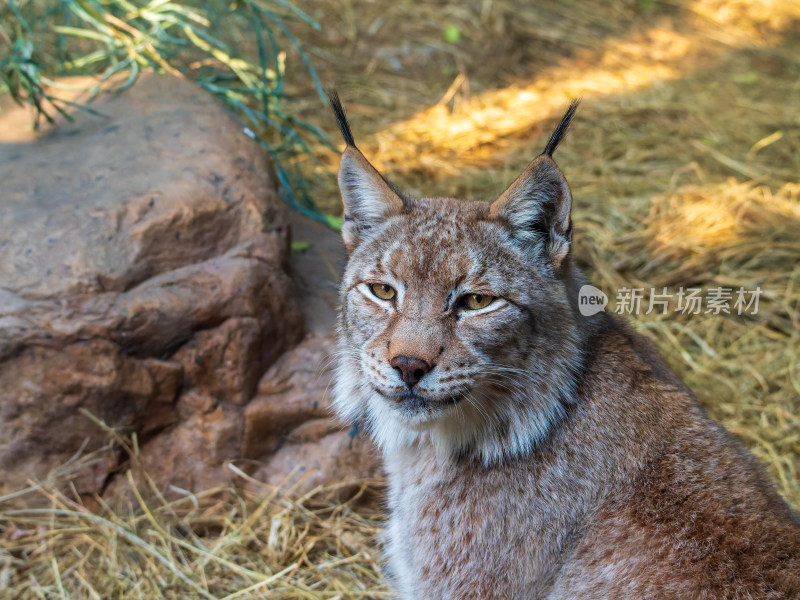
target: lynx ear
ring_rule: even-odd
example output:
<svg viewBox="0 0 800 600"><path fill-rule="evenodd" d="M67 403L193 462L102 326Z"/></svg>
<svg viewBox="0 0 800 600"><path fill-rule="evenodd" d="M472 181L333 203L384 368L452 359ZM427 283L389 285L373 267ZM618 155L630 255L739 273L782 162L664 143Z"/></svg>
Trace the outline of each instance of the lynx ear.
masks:
<svg viewBox="0 0 800 600"><path fill-rule="evenodd" d="M345 112L337 93L331 90L329 97L340 130L347 145L342 155L338 177L345 212L342 230L343 239L348 252L352 250L366 231L382 222L392 215L401 213L403 206L402 200L396 191L368 161L356 147Z"/></svg>
<svg viewBox="0 0 800 600"><path fill-rule="evenodd" d="M572 200L569 187L562 173L550 156L542 154L531 162L525 170L497 200L490 206L490 216L503 220L510 226L515 237L523 242L543 248L546 258L557 271L570 249L572 226L570 216Z"/></svg>
<svg viewBox="0 0 800 600"><path fill-rule="evenodd" d="M402 213L403 204L400 198L375 168L369 163L360 151L353 146L348 146L342 155L338 178L345 211L345 221L342 227L342 235L348 251L352 250L367 230L378 225L391 216Z"/></svg>
<svg viewBox="0 0 800 600"><path fill-rule="evenodd" d="M543 153L531 162L525 170L491 206L489 215L506 221L513 230L515 237L538 247L543 247L545 257L557 271L570 250L572 226L570 216L572 201L570 189L562 173L551 157L566 133L580 102L576 99L572 101L558 125L552 133Z"/></svg>

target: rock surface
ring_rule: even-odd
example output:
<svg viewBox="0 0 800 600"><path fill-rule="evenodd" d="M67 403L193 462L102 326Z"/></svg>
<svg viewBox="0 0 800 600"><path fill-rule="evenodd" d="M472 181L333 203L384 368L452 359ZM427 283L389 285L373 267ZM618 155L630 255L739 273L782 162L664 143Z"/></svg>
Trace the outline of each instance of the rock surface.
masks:
<svg viewBox="0 0 800 600"><path fill-rule="evenodd" d="M345 428L330 418L328 406L331 381L330 358L334 345L332 336L323 337L311 335L301 344L281 358L262 379L257 395L246 409L245 456L266 457L253 474L254 478L273 485L294 486L304 490L328 483L354 480L375 475L377 468L377 456L372 445L356 434L352 427Z"/></svg>
<svg viewBox="0 0 800 600"><path fill-rule="evenodd" d="M361 465L352 476L371 474L376 467L371 449L331 423L326 408L330 373L319 366L330 350L336 283L343 253L335 233L293 217L297 236L313 240L312 251L304 255L290 253L291 225L261 150L206 94L189 83L164 76L148 76L123 95L104 97L92 106L103 118L80 114L34 138L18 132L21 108L0 112L0 167L2 219L0 223L0 446L0 496L46 475L78 453L103 447L108 435L85 415L85 410L124 433L136 432L147 469L160 485L172 484L195 490L222 483L232 477L225 461L246 459L247 468L272 483L295 469L319 470L315 482L337 478L352 465ZM127 464L120 451L111 449L76 480L80 493L102 493Z"/></svg>

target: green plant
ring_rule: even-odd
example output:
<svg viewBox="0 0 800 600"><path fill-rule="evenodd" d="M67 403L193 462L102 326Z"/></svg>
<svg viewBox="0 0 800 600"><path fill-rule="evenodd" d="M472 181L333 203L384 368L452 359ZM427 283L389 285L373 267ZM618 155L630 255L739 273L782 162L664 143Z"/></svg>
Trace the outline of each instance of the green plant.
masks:
<svg viewBox="0 0 800 600"><path fill-rule="evenodd" d="M329 224L336 224L317 209L312 196L318 182L297 168L297 158L313 155L310 142L331 143L324 132L294 116L287 107L285 87L287 49L295 53L324 103L324 94L315 70L288 24L321 28L310 16L286 0L249 0L193 2L189 0L7 0L0 9L0 93L8 93L17 103L33 105L37 124L43 119L52 122L55 112L70 118L67 107L92 111L87 105L80 105L58 98L56 77L71 75L95 75L97 91L104 82L112 82L118 92L132 86L141 72L147 70L183 75L218 98L240 119L248 132L274 159L283 198L298 211Z"/></svg>

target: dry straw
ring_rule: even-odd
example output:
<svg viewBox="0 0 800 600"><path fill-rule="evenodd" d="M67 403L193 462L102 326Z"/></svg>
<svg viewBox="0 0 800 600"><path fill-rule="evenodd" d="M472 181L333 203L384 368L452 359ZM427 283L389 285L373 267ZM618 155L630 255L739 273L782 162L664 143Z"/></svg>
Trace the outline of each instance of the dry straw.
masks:
<svg viewBox="0 0 800 600"><path fill-rule="evenodd" d="M95 456L85 455L44 483L35 484L23 492L0 499L0 598L174 599L201 598L220 600L263 598L288 599L381 598L385 595L375 540L383 519L374 507L374 493L380 490L379 482L357 481L316 488L299 496L292 488L273 488L251 479L234 465L229 465L238 485L206 490L196 495L173 487L164 494L150 480L139 462L138 448L109 430L110 442L125 450L140 478L127 471L127 495L111 504L99 497L81 498L68 483L70 475L90 465Z"/></svg>

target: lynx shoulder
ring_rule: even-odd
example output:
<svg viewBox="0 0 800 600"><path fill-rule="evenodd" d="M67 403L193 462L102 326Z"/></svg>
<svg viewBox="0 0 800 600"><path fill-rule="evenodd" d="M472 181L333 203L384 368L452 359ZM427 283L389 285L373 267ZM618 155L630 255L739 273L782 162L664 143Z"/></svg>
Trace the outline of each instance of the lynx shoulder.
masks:
<svg viewBox="0 0 800 600"><path fill-rule="evenodd" d="M345 209L343 236L349 258L342 281L335 408L341 419L360 424L382 450L388 475L390 516L386 537L387 566L402 599L515 599L800 598L800 522L768 482L759 465L739 442L705 415L688 388L677 379L647 340L607 312L584 316L578 307L578 290L587 283L572 259L571 191L552 156L578 105L572 104L540 156L493 202L409 197L383 178L357 149L338 96L330 98L347 145L341 159L339 182Z"/></svg>

